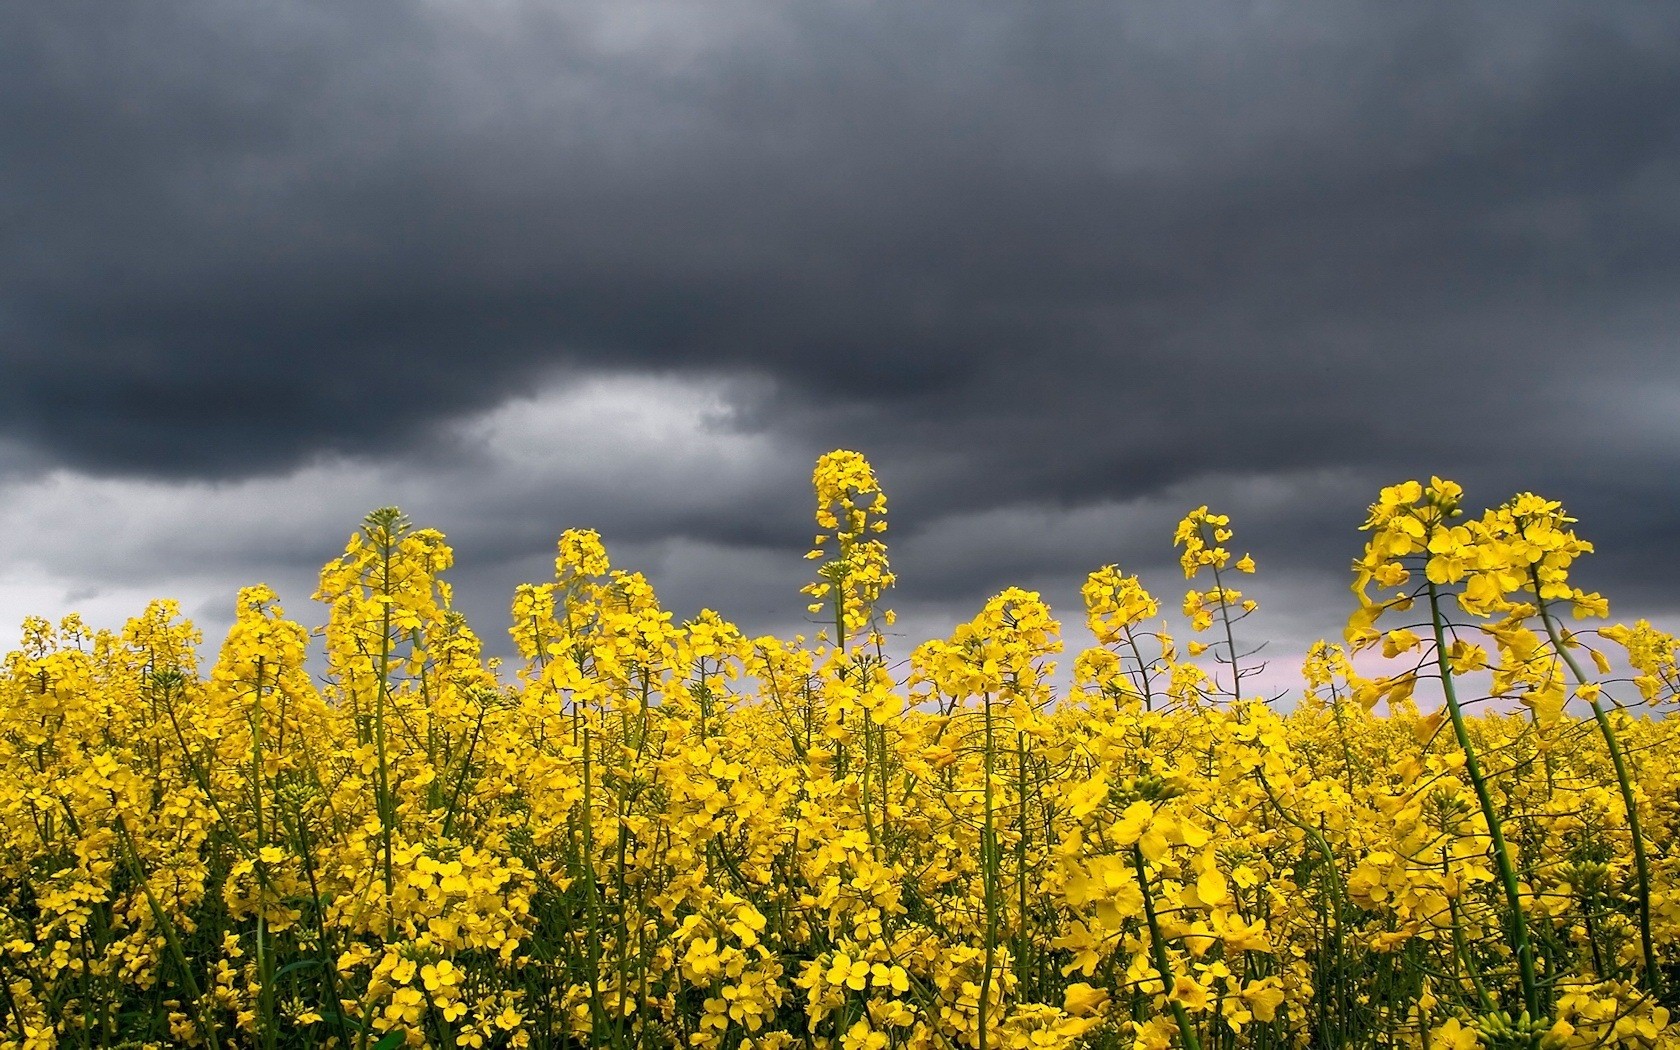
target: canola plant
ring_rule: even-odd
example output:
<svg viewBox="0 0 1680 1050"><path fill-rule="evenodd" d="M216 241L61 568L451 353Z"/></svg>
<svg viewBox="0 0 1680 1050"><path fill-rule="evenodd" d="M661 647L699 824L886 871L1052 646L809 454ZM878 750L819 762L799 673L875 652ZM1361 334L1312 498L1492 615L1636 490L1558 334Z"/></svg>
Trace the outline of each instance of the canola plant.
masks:
<svg viewBox="0 0 1680 1050"><path fill-rule="evenodd" d="M1372 505L1344 643L1313 646L1296 696L1276 707L1254 696L1253 601L1231 585L1256 566L1232 555L1230 521L1199 507L1174 535L1187 579L1181 649L1152 594L1114 565L1092 572L1082 592L1091 643L1055 678L1063 629L1036 593L1006 589L951 635L890 664L885 498L865 458L842 450L818 461L810 614L827 627L810 639L750 638L712 611L675 624L641 574L613 568L596 532L564 533L552 582L518 587L511 609L518 667L499 667L451 603L444 536L376 510L320 576L325 664L267 587L247 588L208 675L199 673L196 630L161 600L116 633L31 618L0 672L0 1045L7 1047L594 1047L723 1050L953 1048L1680 1047L1671 1014L1680 980L1680 736L1667 712L1680 694L1676 639L1644 623L1608 624L1608 602L1569 583L1571 562L1590 551L1558 504L1526 493L1475 517L1450 481L1394 485Z"/></svg>

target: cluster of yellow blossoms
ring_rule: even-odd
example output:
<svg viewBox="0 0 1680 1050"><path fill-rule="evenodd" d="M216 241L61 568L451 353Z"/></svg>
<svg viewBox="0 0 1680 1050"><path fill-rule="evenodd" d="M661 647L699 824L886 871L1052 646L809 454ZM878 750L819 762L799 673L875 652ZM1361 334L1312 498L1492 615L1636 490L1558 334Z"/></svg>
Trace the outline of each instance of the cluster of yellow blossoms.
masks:
<svg viewBox="0 0 1680 1050"><path fill-rule="evenodd" d="M1680 695L1677 640L1646 623L1578 629L1608 605L1568 582L1572 561L1591 550L1557 504L1528 494L1464 521L1459 487L1438 479L1386 488L1371 510L1345 645L1315 644L1291 704L1252 697L1257 645L1238 629L1258 607L1226 579L1256 566L1230 554L1231 522L1200 507L1178 527L1189 632L1182 656L1155 597L1113 565L1092 572L1083 591L1092 643L1057 677L1062 628L1037 593L1006 589L952 634L892 663L884 495L863 456L837 451L818 462L813 639L750 638L712 611L676 624L642 575L613 567L595 532L563 534L552 581L517 589L511 633L520 664L504 674L451 603L444 537L377 510L321 574L324 657L265 587L246 588L210 673L199 673L197 633L170 602L155 602L118 634L32 619L0 670L0 1046L505 1047L888 1050L899 1048L1578 1047L1680 1045L1680 736L1663 709Z"/></svg>

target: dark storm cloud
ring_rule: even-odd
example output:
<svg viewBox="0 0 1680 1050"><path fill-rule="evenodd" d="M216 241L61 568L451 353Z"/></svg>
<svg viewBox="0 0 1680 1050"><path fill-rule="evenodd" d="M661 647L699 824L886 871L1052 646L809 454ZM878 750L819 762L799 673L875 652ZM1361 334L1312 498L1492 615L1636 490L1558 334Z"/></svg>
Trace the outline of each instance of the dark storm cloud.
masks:
<svg viewBox="0 0 1680 1050"><path fill-rule="evenodd" d="M435 463L463 454L455 425L557 376L623 371L741 379L733 426L771 435L785 449L861 446L877 459L911 534L956 513L1086 507L1253 475L1354 478L1317 504L1261 516L1253 534L1281 558L1339 562L1374 485L1430 472L1459 475L1489 501L1531 486L1602 514L1606 575L1655 602L1671 584L1639 569L1680 531L1675 445L1621 418L1629 396L1680 388L1680 13L1659 5L878 4L168 3L121 6L67 2L0 13L0 440L22 450L0 466L193 480L283 472L335 452ZM770 548L802 528L803 498L765 489L653 519L608 485L597 496L650 543L660 532ZM1024 568L1068 561L1030 528L1012 551ZM482 530L492 557L515 558L532 538L508 526ZM948 545L925 566L956 581L970 575ZM511 494L504 519L547 503Z"/></svg>

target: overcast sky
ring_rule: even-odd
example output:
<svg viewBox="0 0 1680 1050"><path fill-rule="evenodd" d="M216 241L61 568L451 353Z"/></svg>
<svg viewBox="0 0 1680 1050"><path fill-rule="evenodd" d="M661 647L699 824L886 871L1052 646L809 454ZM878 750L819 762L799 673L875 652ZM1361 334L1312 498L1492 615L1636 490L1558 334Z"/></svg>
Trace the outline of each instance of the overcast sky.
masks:
<svg viewBox="0 0 1680 1050"><path fill-rule="evenodd" d="M699 2L57 0L0 7L0 624L77 609L113 627L153 596L176 596L218 641L238 585L269 581L308 624L313 577L370 508L394 502L453 541L458 599L493 650L502 650L513 584L549 578L554 538L571 525L601 528L618 565L645 570L679 618L711 605L755 631L800 628L815 456L845 446L869 455L892 498L892 550L907 633L943 632L1006 584L1039 587L1070 621L1085 572L1116 560L1175 603L1185 587L1169 547L1172 523L1200 502L1230 514L1261 567L1252 632L1285 654L1341 628L1364 509L1382 485L1433 473L1461 480L1479 507L1528 489L1565 500L1601 552L1578 569L1620 615L1680 620L1680 5L1649 3L1407 3Z"/></svg>

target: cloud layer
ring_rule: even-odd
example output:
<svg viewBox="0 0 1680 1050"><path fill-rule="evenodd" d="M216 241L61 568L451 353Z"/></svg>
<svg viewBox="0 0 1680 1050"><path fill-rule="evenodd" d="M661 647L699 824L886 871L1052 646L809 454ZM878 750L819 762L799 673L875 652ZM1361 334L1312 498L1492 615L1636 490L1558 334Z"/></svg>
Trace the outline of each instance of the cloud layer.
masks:
<svg viewBox="0 0 1680 1050"><path fill-rule="evenodd" d="M681 603L734 606L768 627L796 605L810 457L835 445L866 450L890 484L906 604L928 625L956 620L997 585L1034 581L1070 599L1084 570L1108 560L1165 567L1166 528L1188 506L1222 499L1277 582L1280 637L1333 631L1355 524L1378 485L1431 472L1460 478L1485 502L1530 488L1566 499L1604 552L1584 572L1629 610L1675 614L1672 544L1680 534L1680 298L1680 12L1654 5L1350 4L934 4L199 2L121 8L69 0L0 12L0 454L6 614L161 590L231 598L232 582L258 575L303 582L370 506L394 502L447 529L487 591L540 572L559 528L591 523L661 570Z"/></svg>

